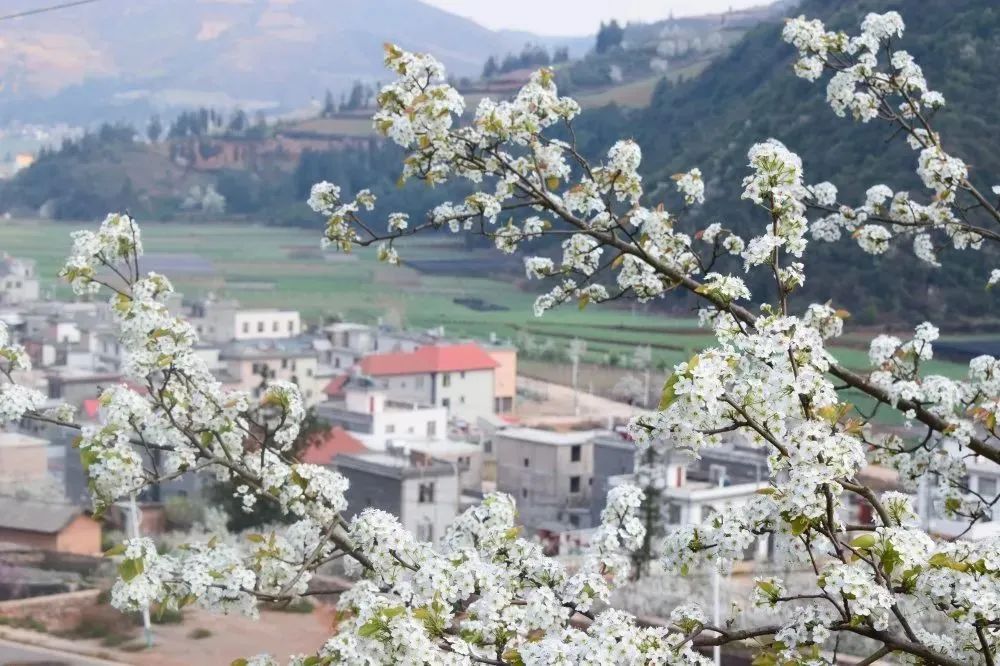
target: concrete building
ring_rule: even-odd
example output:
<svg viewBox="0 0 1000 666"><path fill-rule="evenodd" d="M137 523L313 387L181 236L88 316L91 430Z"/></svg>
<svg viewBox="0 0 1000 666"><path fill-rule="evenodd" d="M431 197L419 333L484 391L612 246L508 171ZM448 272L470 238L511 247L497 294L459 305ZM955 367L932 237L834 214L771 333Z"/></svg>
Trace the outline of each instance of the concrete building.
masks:
<svg viewBox="0 0 1000 666"><path fill-rule="evenodd" d="M498 414L508 414L514 412L516 401L517 377L517 348L511 345L490 344L483 347L487 354L497 362L497 366L494 370L494 412Z"/></svg>
<svg viewBox="0 0 1000 666"><path fill-rule="evenodd" d="M286 338L293 338L303 333L300 312L293 310L262 308L241 308L237 302L232 300L206 300L194 304L191 309L190 321L202 339L208 342L228 342L232 340L252 340Z"/></svg>
<svg viewBox="0 0 1000 666"><path fill-rule="evenodd" d="M6 432L0 431L0 481L23 482L28 483L48 477L48 456L49 440L17 432Z"/></svg>
<svg viewBox="0 0 1000 666"><path fill-rule="evenodd" d="M268 381L288 381L298 384L307 407L324 400L323 390L326 380L317 376L318 363L310 339L303 337L250 340L234 340L224 345L219 352L219 362L224 365L236 388L260 395L265 374Z"/></svg>
<svg viewBox="0 0 1000 666"><path fill-rule="evenodd" d="M597 434L593 441L593 481L591 491L591 525L600 524L600 515L606 503L607 494L611 487L611 478L634 473L635 469L637 448L636 444L617 432Z"/></svg>
<svg viewBox="0 0 1000 666"><path fill-rule="evenodd" d="M40 283L36 275L36 266L33 260L16 258L4 253L0 258L0 305L19 305L39 300L40 294Z"/></svg>
<svg viewBox="0 0 1000 666"><path fill-rule="evenodd" d="M530 529L543 528L551 532L555 522L573 529L591 527L591 504L594 457L593 440L604 431L556 432L532 428L512 427L494 432L491 438L492 455L496 458L496 485L498 490L511 494L518 502L521 520Z"/></svg>
<svg viewBox="0 0 1000 666"><path fill-rule="evenodd" d="M11 543L34 549L84 555L99 555L101 551L101 527L99 523L84 513L81 508L70 504L49 503L0 497L0 542Z"/></svg>
<svg viewBox="0 0 1000 666"><path fill-rule="evenodd" d="M448 439L426 439L406 441L403 445L412 452L424 455L431 458L451 463L456 467L459 478L459 486L461 491L467 491L481 500L482 496L482 466L483 456L481 447L475 444Z"/></svg>
<svg viewBox="0 0 1000 666"><path fill-rule="evenodd" d="M440 538L459 512L460 496L458 471L453 464L400 449L384 452L338 455L334 467L351 482L346 494L349 515L355 515L367 508L379 509L397 516L403 526L420 540L432 542Z"/></svg>
<svg viewBox="0 0 1000 666"><path fill-rule="evenodd" d="M493 414L495 385L494 374L497 362L476 343L451 345L434 345L422 346L411 352L394 352L367 356L361 359L359 366L362 373L378 380L392 399L448 408L449 416L474 424L478 417Z"/></svg>
<svg viewBox="0 0 1000 666"><path fill-rule="evenodd" d="M443 407L428 406L413 402L389 399L387 392L374 387L373 382L361 377L350 377L340 392L341 397L319 403L316 407L317 415L333 426L340 426L355 433L366 434L365 440L374 448L385 449L389 441L412 439L432 439L446 436L448 411Z"/></svg>

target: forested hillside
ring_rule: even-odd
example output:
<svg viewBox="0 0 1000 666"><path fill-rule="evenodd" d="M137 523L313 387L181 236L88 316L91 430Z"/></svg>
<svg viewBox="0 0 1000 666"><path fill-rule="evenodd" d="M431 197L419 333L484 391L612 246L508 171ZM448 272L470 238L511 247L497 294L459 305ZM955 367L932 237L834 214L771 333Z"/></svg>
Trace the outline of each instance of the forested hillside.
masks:
<svg viewBox="0 0 1000 666"><path fill-rule="evenodd" d="M802 157L808 182L832 181L843 191L846 201L855 202L869 186L884 182L892 188L920 191L915 153L883 123L860 124L835 116L825 101L825 84L811 84L792 74L793 49L780 39L781 22L753 28L728 55L712 64L701 77L675 86L660 84L650 107L624 119L613 113L588 119L631 129L643 148L647 179L658 183L659 194L670 199L670 174L697 166L705 173L709 202L694 214L721 221L737 229L764 223L759 211L739 199L748 148L761 138L776 137ZM948 105L933 119L949 150L972 165L973 178L984 191L1000 180L1000 154L996 132L1000 115L991 78L1000 59L1000 5L990 0L911 0L907 1L807 0L795 12L823 18L829 27L854 32L866 11L900 11L907 27L901 46L916 56L932 86L944 94ZM875 259L861 255L856 246L843 242L834 246L812 243L807 256L811 275L801 296L807 298L822 291L861 317L885 317L911 310L921 317L956 315L976 309L981 312L983 299L1000 300L981 288L989 268L1000 264L995 253L943 253L949 271L930 269L899 249ZM868 284L865 293L837 284L846 264L852 272L851 285Z"/></svg>

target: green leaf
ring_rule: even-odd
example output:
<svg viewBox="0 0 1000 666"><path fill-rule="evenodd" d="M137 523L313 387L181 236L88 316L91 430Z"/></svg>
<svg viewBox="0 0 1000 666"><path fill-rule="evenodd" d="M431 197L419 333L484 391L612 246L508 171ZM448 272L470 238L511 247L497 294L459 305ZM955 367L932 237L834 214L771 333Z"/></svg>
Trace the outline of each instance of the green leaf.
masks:
<svg viewBox="0 0 1000 666"><path fill-rule="evenodd" d="M118 567L119 574L125 582L129 582L144 572L144 563L142 559L137 558L135 559L127 559L121 562Z"/></svg>
<svg viewBox="0 0 1000 666"><path fill-rule="evenodd" d="M876 545L877 540L874 534L864 534L854 539L850 545L855 548L860 549L869 549Z"/></svg>
<svg viewBox="0 0 1000 666"><path fill-rule="evenodd" d="M360 627L358 631L358 635L366 638L371 637L381 631L384 625L381 621L376 618L373 618Z"/></svg>
<svg viewBox="0 0 1000 666"><path fill-rule="evenodd" d="M661 398L658 404L658 410L662 411L668 408L676 399L675 387L680 378L676 373L672 373L667 379L662 390Z"/></svg>
<svg viewBox="0 0 1000 666"><path fill-rule="evenodd" d="M111 557L124 554L126 548L125 544L118 544L104 552L104 557Z"/></svg>

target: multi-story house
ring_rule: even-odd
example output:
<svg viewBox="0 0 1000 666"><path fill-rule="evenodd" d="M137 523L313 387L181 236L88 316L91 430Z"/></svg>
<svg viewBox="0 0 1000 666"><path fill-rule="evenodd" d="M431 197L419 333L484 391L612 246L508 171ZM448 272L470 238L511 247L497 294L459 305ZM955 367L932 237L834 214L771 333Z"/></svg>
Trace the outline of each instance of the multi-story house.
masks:
<svg viewBox="0 0 1000 666"><path fill-rule="evenodd" d="M342 397L319 403L316 408L318 416L333 426L340 426L353 432L366 435L365 440L370 447L384 449L392 441L415 439L433 439L447 437L447 408L424 405L419 403L390 399L386 391L375 388L372 381L362 377L350 377L342 389Z"/></svg>
<svg viewBox="0 0 1000 666"><path fill-rule="evenodd" d="M394 448L387 451L356 454L340 454L334 460L335 468L348 479L350 485L346 493L349 515L353 516L368 508L380 509L398 517L403 527L421 540L432 542L440 538L459 512L460 502L459 474L454 464L399 448Z"/></svg>
<svg viewBox="0 0 1000 666"><path fill-rule="evenodd" d="M379 381L391 398L447 408L450 416L474 424L479 417L493 414L495 388L494 371L498 363L476 343L422 346L411 352L395 352L370 355L362 358L359 364L362 373Z"/></svg>
<svg viewBox="0 0 1000 666"><path fill-rule="evenodd" d="M19 305L39 300L40 294L40 284L36 274L35 262L32 260L16 258L5 253L0 258L0 305Z"/></svg>
<svg viewBox="0 0 1000 666"><path fill-rule="evenodd" d="M529 528L553 531L556 524L569 528L586 528L591 526L591 502L594 456L594 439L601 431L556 432L532 428L513 427L495 431L491 438L491 451L496 460L496 485L498 490L509 493L517 499L521 520Z"/></svg>
<svg viewBox="0 0 1000 666"><path fill-rule="evenodd" d="M228 342L234 340L250 340L292 338L299 336L302 332L301 317L299 311L269 308L241 308L235 300L207 300L193 304L189 319L203 341L210 342Z"/></svg>
<svg viewBox="0 0 1000 666"><path fill-rule="evenodd" d="M311 339L304 337L251 340L234 340L224 345L219 352L219 362L225 367L234 387L260 396L266 381L288 381L297 384L308 407L324 400L323 389L327 380L316 375L318 366Z"/></svg>

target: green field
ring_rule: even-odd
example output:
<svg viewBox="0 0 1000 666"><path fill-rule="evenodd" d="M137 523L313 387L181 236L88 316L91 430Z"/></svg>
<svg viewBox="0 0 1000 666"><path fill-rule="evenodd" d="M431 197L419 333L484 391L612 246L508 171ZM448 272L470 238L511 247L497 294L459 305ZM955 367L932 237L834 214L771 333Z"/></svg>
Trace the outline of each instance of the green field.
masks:
<svg viewBox="0 0 1000 666"><path fill-rule="evenodd" d="M393 267L376 262L371 249L360 249L350 256L320 251L319 230L231 224L147 223L142 227L146 253L195 256L209 260L219 276L186 274L158 266L187 296L199 296L211 291L220 296L234 297L247 306L296 308L311 322L338 315L349 320L372 322L381 317L396 323L423 328L442 326L451 334L485 338L495 333L501 340L514 340L526 335L540 343L548 341L556 356L574 336L587 340L586 362L606 363L609 357L630 356L637 345L651 345L656 365L668 368L713 343L713 337L691 319L647 312L642 306L591 306L583 311L569 305L536 319L531 311L535 293L521 290L507 279L426 275L405 266ZM0 223L0 251L35 259L46 286L62 297L70 297L69 290L59 284L57 273L71 245L70 233L82 225L42 221L8 221ZM403 259L469 259L475 255L446 236L410 240L399 247ZM866 340L856 333L833 351L842 364L858 370L867 367ZM960 364L932 360L925 371L958 378L966 373ZM482 311L454 302L458 299L477 299L499 309Z"/></svg>

